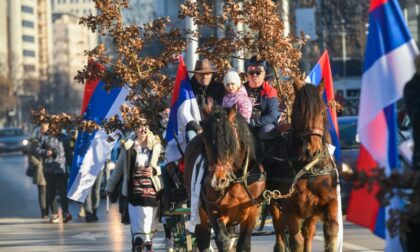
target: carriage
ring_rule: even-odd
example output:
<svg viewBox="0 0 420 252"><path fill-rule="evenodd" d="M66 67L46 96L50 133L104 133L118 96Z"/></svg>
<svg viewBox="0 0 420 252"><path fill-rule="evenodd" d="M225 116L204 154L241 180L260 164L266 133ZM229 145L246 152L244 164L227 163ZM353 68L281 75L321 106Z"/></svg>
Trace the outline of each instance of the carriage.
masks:
<svg viewBox="0 0 420 252"><path fill-rule="evenodd" d="M188 227L190 215L190 209L188 206L188 199L186 191L183 184L183 177L182 173L183 169L183 163L181 159L179 162L173 162L166 165L163 173L165 184L165 203L163 214L166 220L166 224L171 228L171 236L174 242L173 251L188 252L193 250L195 240L192 234L188 231Z"/></svg>
<svg viewBox="0 0 420 252"><path fill-rule="evenodd" d="M206 164L199 167L205 167L206 177L199 192L200 196L200 214L201 224L195 226L197 237L197 247L201 250L209 247L211 235L209 229L210 225L214 229L216 245L220 251L230 251L228 226L240 224L240 232L237 245L238 251L251 251L251 235L256 223L261 203L270 198L277 199L268 203L273 215L273 223L276 233L275 251L284 251L289 248L293 251L310 250L316 223L321 219L324 223L325 251L338 251L338 236L339 220L337 208L338 204L336 188L338 183L338 172L328 149L324 116L325 106L321 101L320 90L311 85L305 85L297 93L292 115L292 127L283 138L274 138L270 144L269 140L264 160L258 160L251 148L254 146L252 136L246 123L241 116L236 116L236 109L215 108L203 124L203 134L198 135L188 144L185 155L184 185L187 191L184 195L191 195L191 185L200 155L204 156ZM184 207L174 207L169 213L174 221L173 233L179 244L187 251L193 247L194 239L186 230L189 211ZM266 184L265 170L271 175Z"/></svg>

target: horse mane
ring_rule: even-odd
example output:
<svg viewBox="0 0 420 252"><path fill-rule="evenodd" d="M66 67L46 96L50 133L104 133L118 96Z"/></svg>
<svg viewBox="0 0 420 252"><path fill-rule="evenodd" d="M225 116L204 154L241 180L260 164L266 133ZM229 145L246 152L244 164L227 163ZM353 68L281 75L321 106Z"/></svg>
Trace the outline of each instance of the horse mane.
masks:
<svg viewBox="0 0 420 252"><path fill-rule="evenodd" d="M220 162L234 161L239 167L242 160L237 160L240 156L240 152L247 148L249 148L250 159L254 161L255 157L254 140L252 134L246 121L239 113L236 113L233 123L229 121L228 114L230 109L219 106L215 106L203 124L203 135L206 144L208 144L212 151L212 157L207 157L214 161L222 161ZM237 137L235 134L234 129L236 128Z"/></svg>
<svg viewBox="0 0 420 252"><path fill-rule="evenodd" d="M325 109L325 105L322 99L316 86L312 84L306 84L299 89L296 94L295 99L292 110L292 127L298 131L302 131L316 128L317 118L322 114L324 115ZM326 120L324 116L323 123L322 127L324 127Z"/></svg>

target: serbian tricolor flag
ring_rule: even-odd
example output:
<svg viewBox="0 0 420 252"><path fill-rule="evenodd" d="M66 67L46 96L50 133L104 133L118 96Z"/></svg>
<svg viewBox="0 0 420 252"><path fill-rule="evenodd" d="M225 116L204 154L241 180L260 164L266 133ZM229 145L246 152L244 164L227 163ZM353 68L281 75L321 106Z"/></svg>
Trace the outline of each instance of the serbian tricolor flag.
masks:
<svg viewBox="0 0 420 252"><path fill-rule="evenodd" d="M307 77L305 81L307 83L311 83L317 86L323 81L325 87L325 91L323 95L324 101L327 105L329 102L334 100L334 92L333 81L330 64L329 58L328 51L325 51L320 58L318 62L312 70ZM331 136L332 143L335 147L334 156L337 163L341 164L341 153L339 135L337 117L336 111L331 109L327 106L327 117L328 123L327 127Z"/></svg>
<svg viewBox="0 0 420 252"><path fill-rule="evenodd" d="M362 82L358 124L358 134L361 145L357 166L357 170L369 173L374 167L383 167L388 175L393 169L398 169L397 134L396 102L402 98L404 85L412 76L415 72L414 65L414 58L418 51L417 47L408 30L397 1L393 0L372 0L369 11L369 30L366 49L364 71L362 78ZM361 189L352 191L349 203L347 220L369 228L377 235L387 239L385 251L402 252L399 236L392 239L386 228L386 222L390 209L401 208L401 201L395 197L387 208L381 208L376 196L377 188L370 192L365 187Z"/></svg>
<svg viewBox="0 0 420 252"><path fill-rule="evenodd" d="M182 56L179 56L179 65L176 77L173 94L171 99L170 108L170 112L165 137L167 144L165 152L165 158L166 162L170 162L178 160L181 158L186 146L185 135L185 128L188 122L193 120L197 121L201 121L200 111L194 94L192 88L187 69L184 63Z"/></svg>
<svg viewBox="0 0 420 252"><path fill-rule="evenodd" d="M79 132L75 145L74 156L71 168L68 189L68 198L80 202L84 202L90 191L95 181L97 176L104 166L105 162L109 157L110 153L114 146L115 142L108 142L108 135L102 128L91 133L87 132ZM128 91L125 87L121 88L114 88L108 93L104 88L105 83L98 79L94 80L88 80L86 84L81 112L83 119L93 121L100 125L104 119L108 119L112 116L117 115L121 115L120 106L126 102Z"/></svg>
<svg viewBox="0 0 420 252"><path fill-rule="evenodd" d="M327 103L334 100L334 91L332 75L329 58L328 51L325 51L320 58L318 62L309 74L305 80L306 83L311 83L317 86L323 82L324 82L325 91L323 95L324 102ZM341 153L338 127L336 110L331 110L328 106L327 109L327 120L328 122L326 126L330 134L334 150L334 154L335 160L338 164L341 164ZM337 187L338 203L337 213L339 228L339 232L337 238L337 247L338 245L337 251L342 251L343 241L343 223L342 218L341 197L340 187L339 183Z"/></svg>

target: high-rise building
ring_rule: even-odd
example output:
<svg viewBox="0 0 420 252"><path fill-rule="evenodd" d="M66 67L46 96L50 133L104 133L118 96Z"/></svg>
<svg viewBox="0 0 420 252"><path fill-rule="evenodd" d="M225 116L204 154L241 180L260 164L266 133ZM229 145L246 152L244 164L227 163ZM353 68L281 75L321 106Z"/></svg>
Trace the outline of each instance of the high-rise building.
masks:
<svg viewBox="0 0 420 252"><path fill-rule="evenodd" d="M22 90L22 84L29 81L37 81L41 79L48 78L48 71L49 67L52 63L51 11L50 0L8 0L0 2L0 12L2 12L0 16L0 60L2 67L1 73L6 75L13 81L15 88L18 92L27 92L27 90Z"/></svg>
<svg viewBox="0 0 420 252"><path fill-rule="evenodd" d="M53 54L55 59L54 68L54 73L62 78L65 78L65 81L70 84L77 84L73 79L79 69L80 71L87 62L87 58L84 54L84 50L87 50L89 45L89 41L88 37L89 31L87 27L79 25L79 17L73 14L65 13L53 14L53 26L54 50ZM83 85L75 85L73 86L82 89Z"/></svg>
<svg viewBox="0 0 420 252"><path fill-rule="evenodd" d="M38 41L39 59L38 57L39 65L39 79L42 81L47 81L50 75L52 74L53 56L52 21L51 4L50 0L38 0Z"/></svg>
<svg viewBox="0 0 420 252"><path fill-rule="evenodd" d="M74 16L79 18L83 16L87 16L91 14L96 16L97 11L94 2L91 0L51 0L52 4L52 10L54 14L64 13L68 13ZM85 50L91 50L95 48L98 44L98 34L90 32L87 34L88 38L88 46Z"/></svg>
<svg viewBox="0 0 420 252"><path fill-rule="evenodd" d="M4 77L8 75L8 38L7 34L8 29L7 6L7 2L5 1L0 1L0 77Z"/></svg>

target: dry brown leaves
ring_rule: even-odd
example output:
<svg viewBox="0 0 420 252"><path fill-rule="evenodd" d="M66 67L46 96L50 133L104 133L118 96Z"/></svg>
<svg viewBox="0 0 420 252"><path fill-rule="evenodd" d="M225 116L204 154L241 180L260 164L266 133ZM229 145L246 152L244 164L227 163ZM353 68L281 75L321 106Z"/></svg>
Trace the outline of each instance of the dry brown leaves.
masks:
<svg viewBox="0 0 420 252"><path fill-rule="evenodd" d="M403 209L391 209L389 213L391 216L387 222L388 229L392 235L399 235L404 239L409 226L410 221L420 222L419 216L420 210L420 173L407 171L402 173L395 171L388 176L383 169L377 168L368 173L364 172L355 172L346 176L345 179L353 182L353 187L354 189L365 187L370 191L374 190L376 193L376 197L383 207L390 205L392 199L396 196L407 203Z"/></svg>
<svg viewBox="0 0 420 252"><path fill-rule="evenodd" d="M160 119L159 114L165 107L163 99L169 97L173 88L173 79L163 74L161 70L176 61L178 55L184 51L190 41L186 41L186 35L192 32L174 27L169 18L159 18L143 25L124 25L122 19L122 8L128 8L129 0L95 0L95 4L99 14L95 16L91 15L81 18L80 23L87 26L91 30L111 37L118 55L106 55L107 50L103 44L91 51L85 52L91 62L79 71L75 79L84 84L87 80L99 78L105 82L108 90L114 87L126 85L132 90L128 98L135 106L120 123L115 117L104 123L107 131L120 127L126 127L131 128L134 124L133 116L146 117L154 129ZM220 16L215 15L215 7L208 1L199 1L195 3L188 1L180 6L179 18L191 17L198 26L200 30L204 28L218 28L224 30L227 38L210 38L200 44L197 52L202 56L211 59L221 75L231 67L230 63L238 51L246 52L240 57L247 58L254 55L267 60L276 71L276 82L280 100L285 103L287 108L291 107L295 95L289 83L296 81L302 82L304 78L298 67L301 55L300 50L305 41L283 34L284 26L277 12L277 8L274 2L270 0L246 0L241 3L231 0L226 0L223 11ZM142 56L144 46L151 43L160 43L162 50L158 56ZM57 115L60 120L75 125L77 116L69 117L62 115ZM246 27L245 31L240 32L235 28L237 24L242 24ZM193 33L194 37L198 39L199 33ZM62 123L58 123L57 127L66 126ZM85 125L81 128L90 128ZM122 108L125 112L128 108Z"/></svg>

